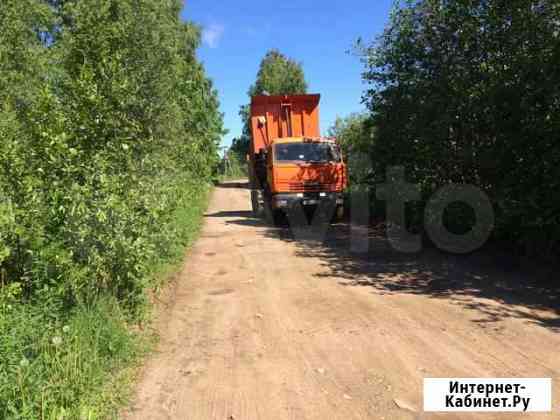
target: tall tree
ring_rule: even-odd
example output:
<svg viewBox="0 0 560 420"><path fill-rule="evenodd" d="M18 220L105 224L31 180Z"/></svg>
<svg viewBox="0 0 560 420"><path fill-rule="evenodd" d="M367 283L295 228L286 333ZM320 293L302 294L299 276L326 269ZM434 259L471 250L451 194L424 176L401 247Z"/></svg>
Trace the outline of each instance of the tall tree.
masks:
<svg viewBox="0 0 560 420"><path fill-rule="evenodd" d="M305 80L303 68L301 64L286 56L274 48L268 52L261 62L256 81L249 89L249 96L260 95L264 94L273 95L295 94L306 93L307 89L307 84Z"/></svg>

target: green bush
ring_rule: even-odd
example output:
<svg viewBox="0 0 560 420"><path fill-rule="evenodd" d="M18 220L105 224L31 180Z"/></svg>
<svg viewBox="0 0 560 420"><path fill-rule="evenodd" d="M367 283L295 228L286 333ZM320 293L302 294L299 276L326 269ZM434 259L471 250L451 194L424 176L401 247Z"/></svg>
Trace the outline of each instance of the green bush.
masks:
<svg viewBox="0 0 560 420"><path fill-rule="evenodd" d="M215 92L195 56L199 35L197 27L179 20L181 2L106 0L54 2L49 6L41 2L9 2L2 6L2 27L8 27L4 53L19 50L22 57L9 57L1 63L2 104L0 159L0 181L2 201L0 222L2 229L0 256L7 283L20 282L25 298L46 290L71 303L96 298L97 294L109 292L131 307L142 293L150 268L174 246L173 216L186 194L196 201L202 191L198 186L208 182L218 162L217 146L222 132L222 121ZM34 73L10 77L23 72L21 64ZM10 30L19 31L21 36L11 36ZM40 77L42 83L26 83Z"/></svg>
<svg viewBox="0 0 560 420"><path fill-rule="evenodd" d="M97 403L88 401L88 394L97 395L112 369L126 363L134 355L135 340L127 331L127 322L142 314L147 289L168 263L178 260L198 228L209 184L219 162L218 145L223 132L217 95L196 56L200 36L198 27L179 19L183 1L123 0L8 0L0 3L0 214L0 338L1 354L0 413L1 418L76 418L83 410L95 412ZM52 347L52 337L61 337L69 342L64 348ZM65 337L59 332L66 324L75 335Z"/></svg>
<svg viewBox="0 0 560 420"><path fill-rule="evenodd" d="M438 188L449 183L478 185L491 198L496 214L495 238L508 240L531 254L558 256L560 251L560 195L556 193L560 180L560 144L557 140L560 133L560 74L557 70L560 59L560 5L554 1L456 1L408 0L397 4L385 33L372 45L359 45L366 68L363 77L370 87L364 94L375 129L375 139L368 148L372 161L372 184L383 182L386 166L405 165L408 181L418 183L422 189L424 202ZM469 226L470 216L463 212L459 217Z"/></svg>

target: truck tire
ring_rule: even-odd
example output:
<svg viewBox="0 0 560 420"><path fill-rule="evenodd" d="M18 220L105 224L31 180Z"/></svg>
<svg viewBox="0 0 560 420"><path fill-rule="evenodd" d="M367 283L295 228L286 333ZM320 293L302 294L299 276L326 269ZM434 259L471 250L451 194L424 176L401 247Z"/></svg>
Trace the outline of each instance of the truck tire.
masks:
<svg viewBox="0 0 560 420"><path fill-rule="evenodd" d="M285 221L286 213L285 215L284 211L278 209L273 211L273 220L275 225L278 226L279 226L286 222Z"/></svg>
<svg viewBox="0 0 560 420"><path fill-rule="evenodd" d="M336 208L335 216L334 217L336 222L341 222L344 217L344 206L340 205Z"/></svg>
<svg viewBox="0 0 560 420"><path fill-rule="evenodd" d="M269 224L273 226L277 226L281 225L284 218L284 214L282 210L277 209L273 209L269 202L265 201L263 210L264 214L265 221Z"/></svg>
<svg viewBox="0 0 560 420"><path fill-rule="evenodd" d="M260 217L263 211L262 205L260 204L259 199L259 194L258 190L251 190L251 201L253 216L256 217Z"/></svg>
<svg viewBox="0 0 560 420"><path fill-rule="evenodd" d="M266 223L274 225L274 216L272 207L269 202L265 200L263 212Z"/></svg>

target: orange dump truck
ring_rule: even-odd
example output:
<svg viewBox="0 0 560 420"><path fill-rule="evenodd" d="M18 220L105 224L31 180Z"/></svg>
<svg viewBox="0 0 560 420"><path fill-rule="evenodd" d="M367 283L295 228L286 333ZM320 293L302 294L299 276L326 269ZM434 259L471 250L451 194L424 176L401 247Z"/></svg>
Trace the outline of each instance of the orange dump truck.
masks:
<svg viewBox="0 0 560 420"><path fill-rule="evenodd" d="M263 213L274 219L298 207L306 210L306 214L313 214L317 208L328 209L331 215L342 218L343 210L343 192L347 183L346 167L343 161L340 149L335 139L320 137L319 120L319 105L320 95L291 95L287 96L253 96L251 104L251 131L252 135L249 153L249 172L252 207L255 214Z"/></svg>

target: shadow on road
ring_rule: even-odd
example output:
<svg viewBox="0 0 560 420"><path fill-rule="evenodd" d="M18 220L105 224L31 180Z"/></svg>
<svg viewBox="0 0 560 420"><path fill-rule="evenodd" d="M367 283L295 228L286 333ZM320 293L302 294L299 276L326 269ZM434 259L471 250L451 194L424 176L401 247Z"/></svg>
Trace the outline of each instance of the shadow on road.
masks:
<svg viewBox="0 0 560 420"><path fill-rule="evenodd" d="M395 251L390 245L382 229L369 228L367 240L369 251L364 253L352 253L350 247L350 228L348 224L331 225L322 239L320 235L303 235L301 229L298 233L286 223L276 228L265 224L262 220L253 218L250 212L232 212L228 216L236 216L240 218L227 222L247 226L268 226L265 235L296 244L298 256L319 258L326 270L313 274L318 278L337 281L346 287L358 286L371 288L374 294L406 294L425 295L433 298L450 300L468 310L477 311L481 315L472 322L486 325L511 317L523 319L560 333L560 277L558 271L532 263L522 263L513 257L485 250L468 255L454 255L445 253L433 248L426 248L416 254L408 254Z"/></svg>
<svg viewBox="0 0 560 420"><path fill-rule="evenodd" d="M234 217L247 218L252 218L252 212L250 211L222 211L213 213L209 214L206 214L205 217L217 217L230 218Z"/></svg>
<svg viewBox="0 0 560 420"><path fill-rule="evenodd" d="M256 227L268 227L264 220L254 217L251 211L220 211L218 212L209 214L205 214L204 217L209 218L227 218L233 220L226 220L225 223L228 224L234 224L243 226Z"/></svg>
<svg viewBox="0 0 560 420"><path fill-rule="evenodd" d="M249 181L245 181L241 180L243 181L225 181L217 183L216 186L220 188L226 188L245 189L249 189Z"/></svg>

